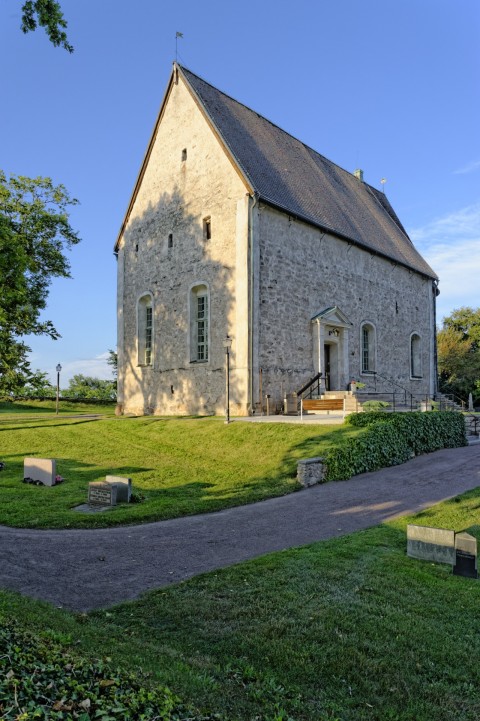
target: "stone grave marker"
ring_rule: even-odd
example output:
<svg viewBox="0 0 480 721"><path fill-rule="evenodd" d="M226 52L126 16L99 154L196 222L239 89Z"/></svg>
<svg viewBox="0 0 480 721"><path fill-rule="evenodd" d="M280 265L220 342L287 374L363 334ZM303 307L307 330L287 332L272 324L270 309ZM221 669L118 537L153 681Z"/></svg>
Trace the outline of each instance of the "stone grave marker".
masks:
<svg viewBox="0 0 480 721"><path fill-rule="evenodd" d="M476 538L465 532L456 534L455 540L455 548L456 554L455 563L453 567L453 574L474 578L478 578L477 563L477 542Z"/></svg>
<svg viewBox="0 0 480 721"><path fill-rule="evenodd" d="M115 485L117 490L117 494L116 498L117 502L124 502L129 503L131 499L131 479L126 477L122 477L110 475L107 475L105 482L111 485Z"/></svg>
<svg viewBox="0 0 480 721"><path fill-rule="evenodd" d="M56 461L53 459L29 458L24 458L24 479L32 479L33 482L39 482L46 486L54 486L56 481Z"/></svg>
<svg viewBox="0 0 480 721"><path fill-rule="evenodd" d="M88 490L88 504L96 506L104 506L108 507L115 506L117 502L117 487L115 484L111 484L104 482L90 482Z"/></svg>
<svg viewBox="0 0 480 721"><path fill-rule="evenodd" d="M409 524L407 527L407 555L413 558L446 564L455 565L456 554L455 543L455 532L449 530L426 527Z"/></svg>
<svg viewBox="0 0 480 721"><path fill-rule="evenodd" d="M324 459L320 457L313 457L315 458L300 459L297 464L297 480L302 486L307 487L323 482L326 474L326 466L324 463Z"/></svg>

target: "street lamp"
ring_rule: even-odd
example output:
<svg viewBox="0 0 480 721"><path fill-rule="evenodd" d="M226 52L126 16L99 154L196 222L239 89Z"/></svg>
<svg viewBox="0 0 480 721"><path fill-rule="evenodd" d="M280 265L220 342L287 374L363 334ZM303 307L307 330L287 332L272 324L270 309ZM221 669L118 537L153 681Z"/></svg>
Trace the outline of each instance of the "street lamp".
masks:
<svg viewBox="0 0 480 721"><path fill-rule="evenodd" d="M62 368L61 364L57 364L56 369L57 375L56 396L56 415L58 415L59 409L59 400L60 378L60 373L62 369Z"/></svg>
<svg viewBox="0 0 480 721"><path fill-rule="evenodd" d="M223 342L223 347L225 348L226 358L226 397L225 420L226 424L230 423L230 357L230 351L232 344L232 339L227 333L227 335Z"/></svg>

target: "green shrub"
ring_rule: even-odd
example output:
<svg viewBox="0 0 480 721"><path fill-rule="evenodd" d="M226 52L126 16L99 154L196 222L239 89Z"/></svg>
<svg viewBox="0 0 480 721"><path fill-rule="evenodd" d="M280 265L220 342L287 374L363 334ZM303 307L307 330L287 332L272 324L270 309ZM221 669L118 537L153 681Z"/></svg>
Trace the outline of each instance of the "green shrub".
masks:
<svg viewBox="0 0 480 721"><path fill-rule="evenodd" d="M363 403L363 408L365 412L378 412L383 411L390 407L390 403L384 401L376 400L370 400Z"/></svg>
<svg viewBox="0 0 480 721"><path fill-rule="evenodd" d="M5 623L0 619L0 717L28 721L35 719L77 719L83 721L147 720L155 718L159 721L211 721L220 717L197 715L188 708L167 688L153 685L148 677L140 671L133 673L124 672L111 667L109 659L92 662L69 653L65 648L71 639L46 632L39 634L27 632L14 623Z"/></svg>
<svg viewBox="0 0 480 721"><path fill-rule="evenodd" d="M358 427L366 427L366 432L360 437L330 449L323 455L327 468L325 480L344 480L361 473L403 463L416 455L446 448L460 447L467 445L463 414L450 412L426 413L421 412L409 413L394 413L373 412L369 413L350 414L345 423Z"/></svg>

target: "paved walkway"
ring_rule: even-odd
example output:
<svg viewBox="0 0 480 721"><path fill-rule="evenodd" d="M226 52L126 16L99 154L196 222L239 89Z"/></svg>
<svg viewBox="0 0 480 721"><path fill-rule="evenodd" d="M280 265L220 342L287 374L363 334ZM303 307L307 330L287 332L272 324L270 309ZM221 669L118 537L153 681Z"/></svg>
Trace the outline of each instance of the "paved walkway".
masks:
<svg viewBox="0 0 480 721"><path fill-rule="evenodd" d="M74 610L85 611L135 599L144 592L189 578L203 572L221 568L274 551L342 535L372 526L405 514L412 513L480 485L480 444L464 448L444 450L415 458L403 465L360 475L346 482L334 482L259 503L213 513L143 525L94 530L37 531L0 527L0 586Z"/></svg>

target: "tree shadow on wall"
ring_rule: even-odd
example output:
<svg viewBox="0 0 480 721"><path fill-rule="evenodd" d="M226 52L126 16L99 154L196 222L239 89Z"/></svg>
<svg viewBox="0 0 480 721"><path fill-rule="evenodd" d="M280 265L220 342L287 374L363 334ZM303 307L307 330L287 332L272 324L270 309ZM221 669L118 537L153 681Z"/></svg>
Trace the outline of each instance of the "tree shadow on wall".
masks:
<svg viewBox="0 0 480 721"><path fill-rule="evenodd" d="M130 220L124 235L123 306L118 307L119 320L123 325L123 348L119 348L119 370L123 388L123 403L126 411L172 415L195 414L203 415L222 412L225 405L225 351L223 342L227 334L234 338L231 354L231 369L235 368L235 311L234 304L235 222L232 223L231 239L213 229L211 238L207 239L201 213L194 213L177 186L172 193L162 193L155 204L149 203L140 214ZM193 293L196 287L208 289L209 322L208 333L208 360L204 362L197 358ZM139 344L139 300L142 296L152 298L153 325L152 362L146 366ZM230 390L232 406L239 400L237 384L232 372Z"/></svg>

